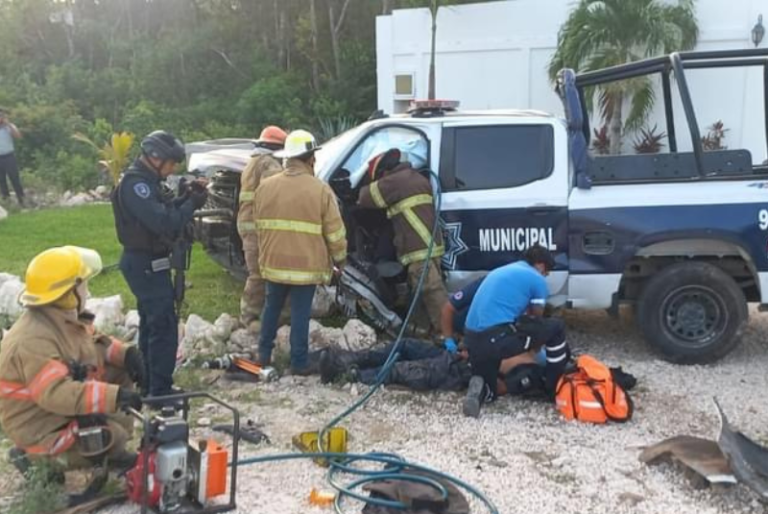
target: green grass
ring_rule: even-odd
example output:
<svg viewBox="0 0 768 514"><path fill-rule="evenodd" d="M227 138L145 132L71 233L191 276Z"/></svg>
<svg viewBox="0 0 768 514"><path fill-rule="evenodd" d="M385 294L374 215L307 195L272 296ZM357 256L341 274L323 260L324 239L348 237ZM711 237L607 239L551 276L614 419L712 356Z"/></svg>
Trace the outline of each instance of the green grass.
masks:
<svg viewBox="0 0 768 514"><path fill-rule="evenodd" d="M105 267L117 263L122 251L115 234L111 205L87 205L82 207L52 209L17 213L0 222L0 272L12 273L23 277L28 262L38 253L52 246L76 245L95 249L100 253ZM197 244L193 252L191 268L187 275L187 280L191 285L186 294L186 304L182 314L195 313L212 322L220 313L239 314L239 301L242 285L206 256L201 247ZM94 279L90 286L92 296L99 297L121 294L127 310L135 308L135 300L119 270L115 268L105 271Z"/></svg>

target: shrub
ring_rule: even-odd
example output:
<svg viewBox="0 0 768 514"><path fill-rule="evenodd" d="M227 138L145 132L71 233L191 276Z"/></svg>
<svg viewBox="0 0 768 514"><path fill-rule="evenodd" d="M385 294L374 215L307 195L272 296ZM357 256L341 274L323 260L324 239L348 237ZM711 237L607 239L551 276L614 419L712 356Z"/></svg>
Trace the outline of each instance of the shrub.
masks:
<svg viewBox="0 0 768 514"><path fill-rule="evenodd" d="M636 153L641 154L652 154L659 153L665 145L661 142L666 137L666 133L662 132L661 135L657 133L658 128L655 124L652 129L644 128L640 130L640 136L636 138L633 145Z"/></svg>
<svg viewBox="0 0 768 514"><path fill-rule="evenodd" d="M730 129L725 129L722 120L719 120L709 126L707 135L702 137L701 140L704 151L715 151L728 149L723 143L727 133Z"/></svg>
<svg viewBox="0 0 768 514"><path fill-rule="evenodd" d="M607 125L603 125L600 129L593 129L594 137L592 145L593 150L599 155L608 155L610 151L610 138L608 134L608 129Z"/></svg>

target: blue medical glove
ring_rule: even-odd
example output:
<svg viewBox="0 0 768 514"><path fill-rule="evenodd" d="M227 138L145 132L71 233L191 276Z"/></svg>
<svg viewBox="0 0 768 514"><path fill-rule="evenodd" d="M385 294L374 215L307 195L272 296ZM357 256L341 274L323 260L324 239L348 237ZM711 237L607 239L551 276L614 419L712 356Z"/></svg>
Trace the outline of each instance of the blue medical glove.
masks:
<svg viewBox="0 0 768 514"><path fill-rule="evenodd" d="M448 337L450 338L445 338L443 342L443 346L445 350L452 354L456 354L458 351L458 346L454 338Z"/></svg>

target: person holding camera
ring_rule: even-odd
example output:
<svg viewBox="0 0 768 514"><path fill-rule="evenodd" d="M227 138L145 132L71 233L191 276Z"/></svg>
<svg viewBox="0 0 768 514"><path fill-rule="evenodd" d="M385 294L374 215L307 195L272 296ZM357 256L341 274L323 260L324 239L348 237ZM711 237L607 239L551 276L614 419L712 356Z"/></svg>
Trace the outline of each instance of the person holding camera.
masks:
<svg viewBox="0 0 768 514"><path fill-rule="evenodd" d="M163 193L163 181L175 172L178 164L185 160L185 147L179 139L166 131L153 131L141 141L141 154L125 172L111 195L117 235L124 250L120 260L120 269L137 301L137 306L140 317L139 347L147 367L147 391L150 396L161 396L173 394L173 380L178 344L178 317L175 308L175 291L171 274L172 249L180 238L185 237L186 230L193 219L193 213L204 206L208 195L205 181L200 179L181 186L177 197L169 197Z"/></svg>
<svg viewBox="0 0 768 514"><path fill-rule="evenodd" d="M15 155L14 139L21 139L21 133L18 129L9 119L5 109L0 108L0 194L4 200L8 200L10 196L7 180L9 179L16 195L17 200L20 205L24 206L24 191L20 179L18 165Z"/></svg>

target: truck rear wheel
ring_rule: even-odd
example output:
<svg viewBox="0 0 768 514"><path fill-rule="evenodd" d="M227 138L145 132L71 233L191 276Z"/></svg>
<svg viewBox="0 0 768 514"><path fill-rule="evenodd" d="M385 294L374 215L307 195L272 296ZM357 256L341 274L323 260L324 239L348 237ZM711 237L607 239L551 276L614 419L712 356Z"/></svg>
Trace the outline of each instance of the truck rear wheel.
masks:
<svg viewBox="0 0 768 514"><path fill-rule="evenodd" d="M713 362L723 357L738 345L748 317L747 303L743 292L732 278L716 266L702 262L687 262L666 267L649 280L638 300L637 320L647 342L662 354L667 361L682 364L699 364Z"/></svg>

